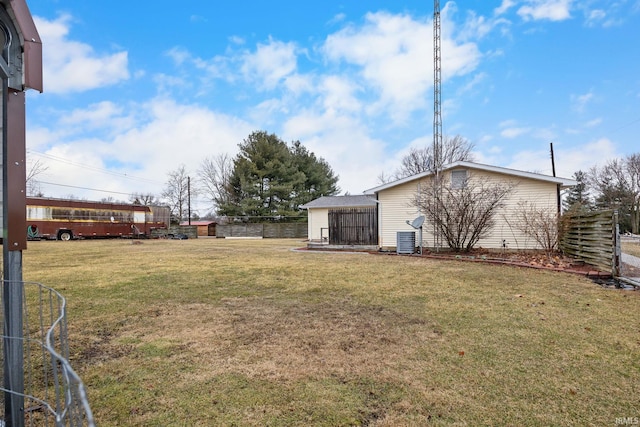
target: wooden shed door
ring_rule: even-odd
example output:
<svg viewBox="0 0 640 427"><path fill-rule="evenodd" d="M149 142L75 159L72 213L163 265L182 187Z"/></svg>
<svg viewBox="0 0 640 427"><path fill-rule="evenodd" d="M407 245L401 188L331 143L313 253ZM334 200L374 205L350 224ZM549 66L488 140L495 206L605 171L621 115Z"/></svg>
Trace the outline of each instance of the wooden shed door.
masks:
<svg viewBox="0 0 640 427"><path fill-rule="evenodd" d="M345 209L341 209L329 210L329 243L333 245L378 245L378 230L377 209L375 208Z"/></svg>

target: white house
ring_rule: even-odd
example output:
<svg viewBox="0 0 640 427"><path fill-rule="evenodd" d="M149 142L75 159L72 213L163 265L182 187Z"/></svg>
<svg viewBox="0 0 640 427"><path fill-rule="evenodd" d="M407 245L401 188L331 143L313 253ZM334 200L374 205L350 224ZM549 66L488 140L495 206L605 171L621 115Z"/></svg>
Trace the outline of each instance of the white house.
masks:
<svg viewBox="0 0 640 427"><path fill-rule="evenodd" d="M559 191L578 184L575 180L462 161L458 161L444 167L441 176L443 185L450 186L460 185L467 180L480 179L495 183L502 182L514 188L505 201L506 206L495 215L495 224L488 236L480 240L476 247L500 249L505 245L510 249L536 249L540 246L530 237L518 230L514 223L518 209L522 208L522 201L537 208L557 212L558 208ZM425 172L382 185L365 191L365 194L375 198L378 204L378 235L379 247L389 249L397 247L397 233L401 231L415 231L407 222L423 215L413 203L421 187L430 183L433 178L432 172ZM427 220L423 227L423 246L432 248L436 242L433 227Z"/></svg>

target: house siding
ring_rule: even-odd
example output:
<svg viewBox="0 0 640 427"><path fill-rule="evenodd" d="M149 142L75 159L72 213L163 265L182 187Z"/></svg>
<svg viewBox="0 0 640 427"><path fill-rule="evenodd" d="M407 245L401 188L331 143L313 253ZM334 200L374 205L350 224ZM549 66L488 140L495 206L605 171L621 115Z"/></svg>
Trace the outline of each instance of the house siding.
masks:
<svg viewBox="0 0 640 427"><path fill-rule="evenodd" d="M308 239L314 241L321 241L321 228L328 228L328 218L329 208L308 208ZM325 237L329 237L326 231L325 232Z"/></svg>
<svg viewBox="0 0 640 427"><path fill-rule="evenodd" d="M527 201L539 208L548 209L552 212L557 212L556 184L542 181L503 174L470 169L470 179L481 177L493 182L512 182L515 186L513 192L506 202L506 206L496 213L494 226L490 231L488 237L482 239L476 244L475 248L501 249L504 241L508 249L540 249L539 244L516 229L515 224L520 202ZM429 183L430 177L408 182L378 192L380 233L380 247L384 249L394 249L397 245L396 237L398 231L417 231L405 222L410 221L423 213L410 204L421 186ZM433 227L427 218L423 227L423 247L434 247ZM445 185L450 185L451 179L451 171L446 171L443 177ZM418 242L418 233L415 240ZM442 242L445 247L447 242Z"/></svg>
<svg viewBox="0 0 640 427"><path fill-rule="evenodd" d="M411 202L419 188L420 183L426 181L422 180L417 180L393 187L378 193L379 209L379 246L384 249L394 249L397 245L396 239L398 231L418 231L406 223L406 220L411 221L421 214L415 206L411 206ZM426 238L426 230L427 226L425 225L423 233L423 242ZM418 240L418 235L416 235L416 243Z"/></svg>

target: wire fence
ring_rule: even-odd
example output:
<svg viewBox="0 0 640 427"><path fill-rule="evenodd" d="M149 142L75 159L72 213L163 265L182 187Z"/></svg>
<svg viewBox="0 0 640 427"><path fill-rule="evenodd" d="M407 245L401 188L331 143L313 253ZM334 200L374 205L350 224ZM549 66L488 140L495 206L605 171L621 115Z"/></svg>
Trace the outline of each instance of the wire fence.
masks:
<svg viewBox="0 0 640 427"><path fill-rule="evenodd" d="M23 337L7 336L6 317L2 332L2 365L4 369L5 386L0 388L0 400L5 412L0 427L5 426L5 421L16 416L14 408L9 415L7 407L19 406L20 410L18 416L24 418L6 423L18 426L67 426L72 427L81 426L94 427L95 424L83 382L70 365L65 298L54 290L37 283L4 281L5 290L7 285L22 287L23 302L22 313ZM23 366L15 366L16 361L7 357L7 348L17 346L21 349L22 359L18 363ZM22 369L23 375L17 382L7 381L8 373L15 369ZM3 309L7 310L3 297Z"/></svg>
<svg viewBox="0 0 640 427"><path fill-rule="evenodd" d="M621 238L622 245L621 264L621 270L620 275L632 281L636 286L640 286L640 235L622 235Z"/></svg>

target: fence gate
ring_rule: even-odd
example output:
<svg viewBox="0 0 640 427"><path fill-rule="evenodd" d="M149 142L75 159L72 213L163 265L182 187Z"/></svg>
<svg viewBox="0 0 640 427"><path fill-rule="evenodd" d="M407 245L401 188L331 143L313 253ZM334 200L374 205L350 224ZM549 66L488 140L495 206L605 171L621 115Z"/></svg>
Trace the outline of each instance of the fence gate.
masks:
<svg viewBox="0 0 640 427"><path fill-rule="evenodd" d="M329 243L333 245L378 245L378 230L377 209L375 208L365 208L337 209L329 210L328 220L329 226Z"/></svg>
<svg viewBox="0 0 640 427"><path fill-rule="evenodd" d="M602 211L571 214L568 218L564 235L561 245L562 249L567 255L581 259L586 263L600 268L616 277L620 275L621 261L620 242L617 211L606 210Z"/></svg>

